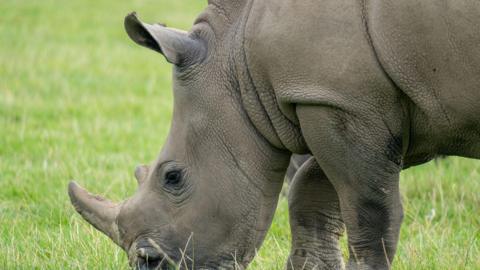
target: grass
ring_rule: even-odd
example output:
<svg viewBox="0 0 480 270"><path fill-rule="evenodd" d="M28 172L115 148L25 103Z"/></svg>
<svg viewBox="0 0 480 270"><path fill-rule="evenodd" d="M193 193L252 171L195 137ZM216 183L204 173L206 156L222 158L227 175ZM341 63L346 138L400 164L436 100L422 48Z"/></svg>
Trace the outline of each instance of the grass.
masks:
<svg viewBox="0 0 480 270"><path fill-rule="evenodd" d="M127 269L126 256L105 237L88 225L75 213L68 200L65 185L74 177L91 190L118 200L132 194L136 187L132 172L135 165L153 160L159 151L168 131L172 108L170 88L170 68L161 56L140 48L129 41L123 29L123 16L133 10L137 10L143 19L150 22L158 20L186 30L207 1L189 0L135 0L130 2L107 0L41 0L1 0L0 7L2 14L0 21L0 269ZM402 187L406 216L401 235L401 241L393 269L480 269L480 162L458 158L450 158L405 171L402 176ZM250 269L282 269L289 250L289 232L286 200L282 197L273 225L263 246Z"/></svg>

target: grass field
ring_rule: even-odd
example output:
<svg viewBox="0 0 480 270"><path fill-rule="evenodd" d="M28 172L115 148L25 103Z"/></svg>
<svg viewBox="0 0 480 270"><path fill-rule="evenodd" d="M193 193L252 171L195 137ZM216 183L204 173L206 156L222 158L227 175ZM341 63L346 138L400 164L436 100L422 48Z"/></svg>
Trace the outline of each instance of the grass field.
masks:
<svg viewBox="0 0 480 270"><path fill-rule="evenodd" d="M68 200L66 188L69 179L76 179L90 190L117 200L131 195L137 186L132 174L135 165L152 161L159 152L168 131L172 108L170 85L170 68L161 56L133 44L123 31L123 16L135 9L145 21L154 22L158 20L179 28L188 29L197 13L205 6L206 1L194 0L140 0L128 1L98 0L0 0L0 269L127 269L127 258L112 242L89 226L75 213ZM405 171L402 176L402 188L406 215L401 234L401 241L393 269L480 269L480 162L458 158L450 158ZM282 197L271 231L250 269L282 269L289 250L289 234L287 204Z"/></svg>

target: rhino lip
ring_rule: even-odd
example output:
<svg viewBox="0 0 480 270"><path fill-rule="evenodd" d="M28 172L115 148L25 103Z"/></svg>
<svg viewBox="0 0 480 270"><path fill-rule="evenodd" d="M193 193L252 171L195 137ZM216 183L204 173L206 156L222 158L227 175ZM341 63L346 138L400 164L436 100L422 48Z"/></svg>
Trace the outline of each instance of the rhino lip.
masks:
<svg viewBox="0 0 480 270"><path fill-rule="evenodd" d="M141 270L151 270L155 269L164 270L174 269L174 265L170 263L166 256L156 251L154 251L150 248L140 248L137 250L136 269Z"/></svg>

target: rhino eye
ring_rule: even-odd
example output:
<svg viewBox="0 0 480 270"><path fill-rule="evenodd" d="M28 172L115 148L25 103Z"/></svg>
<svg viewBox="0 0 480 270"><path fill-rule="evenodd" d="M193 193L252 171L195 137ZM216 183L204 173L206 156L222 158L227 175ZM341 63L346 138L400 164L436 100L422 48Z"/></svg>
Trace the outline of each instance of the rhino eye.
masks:
<svg viewBox="0 0 480 270"><path fill-rule="evenodd" d="M181 171L175 170L174 170L166 173L165 178L165 184L171 186L175 186L179 184L181 180Z"/></svg>

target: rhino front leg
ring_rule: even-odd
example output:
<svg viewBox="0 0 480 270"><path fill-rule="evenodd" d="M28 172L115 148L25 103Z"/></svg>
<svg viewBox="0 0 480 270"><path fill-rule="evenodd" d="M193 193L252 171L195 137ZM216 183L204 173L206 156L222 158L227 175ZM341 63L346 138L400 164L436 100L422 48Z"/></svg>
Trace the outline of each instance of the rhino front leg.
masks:
<svg viewBox="0 0 480 270"><path fill-rule="evenodd" d="M313 157L310 157L299 169L291 182L289 194L289 209L290 223L292 235L292 247L286 269L290 270L313 269L318 270L343 269L344 265L341 250L339 244L339 239L344 231L344 225L340 215L340 208L338 198L335 190Z"/></svg>
<svg viewBox="0 0 480 270"><path fill-rule="evenodd" d="M320 166L328 177L338 195L342 217L346 225L350 255L347 269L389 269L395 254L402 217L402 209L399 192L399 175L401 167L402 140L400 123L401 119L388 119L387 115L368 112L350 113L329 107L315 106L298 106L297 112L306 141Z"/></svg>

